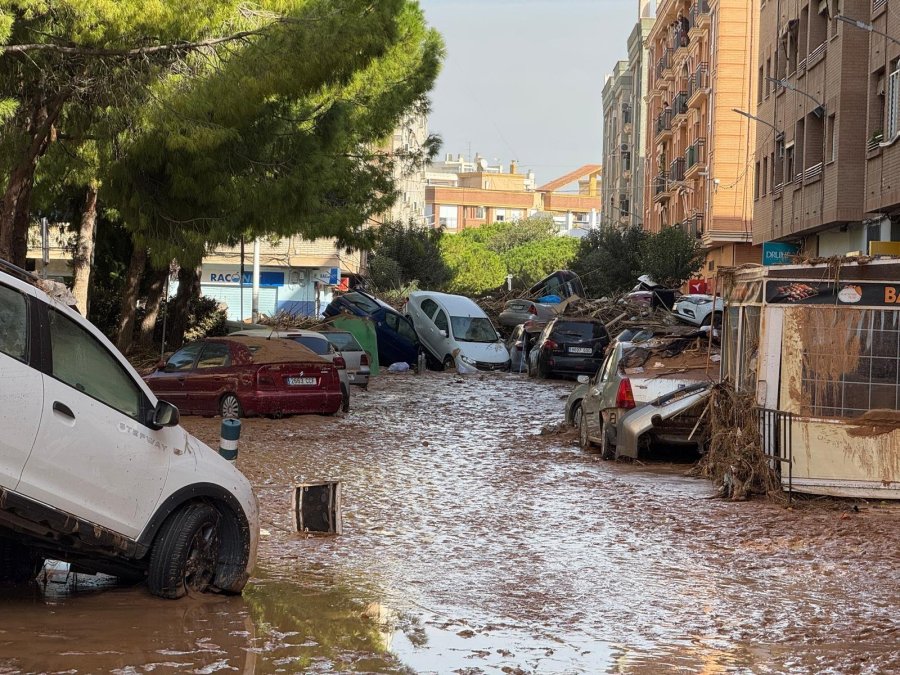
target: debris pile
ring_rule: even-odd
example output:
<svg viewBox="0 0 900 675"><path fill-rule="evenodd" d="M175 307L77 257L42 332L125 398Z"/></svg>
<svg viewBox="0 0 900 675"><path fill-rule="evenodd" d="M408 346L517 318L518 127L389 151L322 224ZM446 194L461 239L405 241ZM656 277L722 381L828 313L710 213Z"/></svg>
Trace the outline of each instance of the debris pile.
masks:
<svg viewBox="0 0 900 675"><path fill-rule="evenodd" d="M708 451L691 473L712 480L719 488L722 496L741 501L749 499L753 494L767 495L771 498L783 496L778 476L764 453L752 393L734 391L729 385L721 384L714 388L706 414L710 419L710 441Z"/></svg>

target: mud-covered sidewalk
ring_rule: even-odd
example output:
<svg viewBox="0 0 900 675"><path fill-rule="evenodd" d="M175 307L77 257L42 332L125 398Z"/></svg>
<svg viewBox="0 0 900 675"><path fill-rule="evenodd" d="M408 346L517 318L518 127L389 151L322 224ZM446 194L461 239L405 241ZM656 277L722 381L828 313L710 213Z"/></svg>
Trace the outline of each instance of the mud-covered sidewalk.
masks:
<svg viewBox="0 0 900 675"><path fill-rule="evenodd" d="M696 672L805 672L878 673L900 671L900 545L898 505L803 500L792 510L763 502L734 503L713 499L710 484L683 476L686 466L607 463L578 449L573 434L539 434L543 426L562 420L563 397L572 384L538 382L510 374L468 377L434 373L381 376L367 392L355 391L350 415L245 421L239 464L258 490L264 529L256 575L241 598L206 597L170 603L152 598L144 589L50 582L44 592L25 591L0 599L0 673L25 671L116 672L437 672L441 673ZM329 479L344 482L344 535L308 540L292 532L290 493L294 483ZM219 420L187 418L186 427L215 448Z"/></svg>

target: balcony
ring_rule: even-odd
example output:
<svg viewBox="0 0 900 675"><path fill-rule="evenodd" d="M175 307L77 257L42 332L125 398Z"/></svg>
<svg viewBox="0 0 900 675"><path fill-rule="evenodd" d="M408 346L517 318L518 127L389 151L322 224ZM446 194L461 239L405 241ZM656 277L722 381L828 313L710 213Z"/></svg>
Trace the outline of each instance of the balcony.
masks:
<svg viewBox="0 0 900 675"><path fill-rule="evenodd" d="M673 123L680 122L682 117L686 115L688 111L688 95L686 91L681 91L676 96L673 102Z"/></svg>
<svg viewBox="0 0 900 675"><path fill-rule="evenodd" d="M672 125L672 112L671 108L666 108L656 117L654 124L655 138L660 139L671 133Z"/></svg>
<svg viewBox="0 0 900 675"><path fill-rule="evenodd" d="M707 98L709 83L708 62L700 63L688 82L688 104L694 108Z"/></svg>
<svg viewBox="0 0 900 675"><path fill-rule="evenodd" d="M663 53L660 59L656 62L655 69L655 73L654 86L658 86L663 80L663 73L669 69L671 65L670 60L670 50L666 49Z"/></svg>
<svg viewBox="0 0 900 675"><path fill-rule="evenodd" d="M670 165L669 178L671 182L679 182L684 181L685 175L685 158L681 157L677 157Z"/></svg>
<svg viewBox="0 0 900 675"><path fill-rule="evenodd" d="M672 47L668 47L665 51L664 61L665 63L662 73L662 78L665 80L670 80L674 79L674 71L673 67L674 63L674 57L675 49Z"/></svg>
<svg viewBox="0 0 900 675"><path fill-rule="evenodd" d="M703 234L704 215L698 213L686 219L682 223L678 224L684 233L694 238L701 238Z"/></svg>
<svg viewBox="0 0 900 675"><path fill-rule="evenodd" d="M689 30L689 34L695 30L699 30L704 28L708 28L710 12L708 0L697 0L691 8L688 16Z"/></svg>
<svg viewBox="0 0 900 675"><path fill-rule="evenodd" d="M705 153L705 138L698 138L692 145L688 147L685 153L685 178L691 178L695 176L705 164L706 160Z"/></svg>
<svg viewBox="0 0 900 675"><path fill-rule="evenodd" d="M655 177L653 182L654 196L654 201L667 201L669 197L668 193L669 183L666 172L662 172Z"/></svg>

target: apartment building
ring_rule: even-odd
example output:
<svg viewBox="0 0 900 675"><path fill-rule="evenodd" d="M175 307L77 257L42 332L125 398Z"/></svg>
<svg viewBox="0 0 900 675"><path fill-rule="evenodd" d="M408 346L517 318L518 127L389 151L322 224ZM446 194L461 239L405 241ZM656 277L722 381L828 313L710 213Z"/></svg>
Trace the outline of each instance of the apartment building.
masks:
<svg viewBox="0 0 900 675"><path fill-rule="evenodd" d="M778 242L796 243L796 249L811 257L837 255L866 248L865 205L867 101L867 82L872 79L875 90L889 63L869 73L868 33L834 19L834 3L817 0L767 0L761 5L758 71L755 96L758 120L753 185L754 208L753 243ZM871 0L842 0L841 10L850 16L868 18ZM873 176L880 168L881 142L872 143ZM872 126L882 130L881 117L872 114ZM871 110L880 112L884 107L876 101Z"/></svg>
<svg viewBox="0 0 900 675"><path fill-rule="evenodd" d="M426 188L426 219L436 227L441 227L451 233L488 223L513 221L540 213L548 215L554 219L562 234L582 235L588 230L599 226L601 202L600 191L602 167L598 165L587 165L535 189L533 173L520 173L515 162L511 162L508 171L501 173L490 170L486 164L479 164L476 171L454 174L455 180L449 181L445 172L428 172L429 184Z"/></svg>
<svg viewBox="0 0 900 675"><path fill-rule="evenodd" d="M900 254L900 135L900 43L900 12L888 10L888 0L875 0L862 3L864 12L846 2L842 10L849 18L868 20L876 30L869 34L852 25L841 25L845 38L853 37L854 43L860 35L868 39L867 94L864 209L868 214L867 220L857 228L847 227L852 239L847 242L847 251L858 250L865 253L883 253ZM837 160L843 163L843 155L838 154Z"/></svg>
<svg viewBox="0 0 900 675"><path fill-rule="evenodd" d="M648 142L642 132L647 118L647 109L649 74L649 59L647 45L647 40L655 21L655 4L649 0L639 0L639 18L627 40L628 60L632 83L632 97L631 113L633 130L631 154L630 211L630 225L643 225L644 186L644 175Z"/></svg>
<svg viewBox="0 0 900 675"><path fill-rule="evenodd" d="M752 115L756 113L756 68L759 32L759 0L662 0L657 8L656 21L647 39L651 66L645 133L648 143L644 189L644 227L655 233L664 227L677 226L700 239L708 254L703 276L712 280L718 267L761 261L761 252L751 244L753 163L755 144L755 126L750 119L732 111L736 108Z"/></svg>
<svg viewBox="0 0 900 675"><path fill-rule="evenodd" d="M605 190L601 214L603 226L623 227L632 224L631 187L634 163L633 150L633 139L641 134L634 134L633 105L633 75L628 60L619 60L607 78L602 92L604 127L603 140L603 162L605 179L604 184Z"/></svg>

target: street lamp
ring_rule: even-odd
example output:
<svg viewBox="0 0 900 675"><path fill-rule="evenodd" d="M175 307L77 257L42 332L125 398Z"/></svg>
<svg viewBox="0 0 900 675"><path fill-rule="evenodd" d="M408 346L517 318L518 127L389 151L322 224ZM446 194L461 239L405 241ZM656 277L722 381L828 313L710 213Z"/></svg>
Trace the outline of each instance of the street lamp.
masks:
<svg viewBox="0 0 900 675"><path fill-rule="evenodd" d="M900 45L900 40L889 35L888 34L876 29L873 24L839 14L834 16L835 19L851 25L862 30L880 35L893 42Z"/></svg>
<svg viewBox="0 0 900 675"><path fill-rule="evenodd" d="M745 111L740 110L736 108L732 108L732 111L738 114L753 120L771 128L776 132L776 138L780 138L783 137L783 132L769 122L751 114Z"/></svg>
<svg viewBox="0 0 900 675"><path fill-rule="evenodd" d="M813 111L816 116L820 118L824 116L826 108L825 104L817 99L806 91L800 89L793 85L785 79L779 79L771 77L766 77L766 80L774 83L786 89L802 94L812 100L818 107Z"/></svg>

